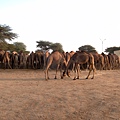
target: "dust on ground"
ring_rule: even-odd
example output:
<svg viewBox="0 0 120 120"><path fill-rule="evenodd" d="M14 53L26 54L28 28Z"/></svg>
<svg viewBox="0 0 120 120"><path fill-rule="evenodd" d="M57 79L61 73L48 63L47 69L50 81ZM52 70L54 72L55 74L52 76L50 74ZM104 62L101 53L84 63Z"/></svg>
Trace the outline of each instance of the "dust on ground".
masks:
<svg viewBox="0 0 120 120"><path fill-rule="evenodd" d="M120 70L118 70L96 71L95 75L95 79L90 79L86 80L85 78L89 71L82 71L81 74L80 79L75 81L67 77L61 80L59 74L57 79L55 81L54 77L55 71L50 71L50 80L46 81L45 80L44 72L41 70L9 70L11 69L3 70L1 68L0 73L0 120L120 120Z"/></svg>

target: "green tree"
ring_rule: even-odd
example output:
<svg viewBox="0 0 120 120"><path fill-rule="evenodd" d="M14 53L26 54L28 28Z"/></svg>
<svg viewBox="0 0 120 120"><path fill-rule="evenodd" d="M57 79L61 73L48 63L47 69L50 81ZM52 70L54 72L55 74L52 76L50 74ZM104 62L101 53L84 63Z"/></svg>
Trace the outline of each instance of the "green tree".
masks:
<svg viewBox="0 0 120 120"><path fill-rule="evenodd" d="M55 43L51 45L50 48L51 49L54 51L56 51L63 52L63 48L61 44L59 43Z"/></svg>
<svg viewBox="0 0 120 120"><path fill-rule="evenodd" d="M29 54L31 52L29 51L24 51L25 54Z"/></svg>
<svg viewBox="0 0 120 120"><path fill-rule="evenodd" d="M8 46L7 50L12 51L10 52L16 51L16 48L14 44L8 44Z"/></svg>
<svg viewBox="0 0 120 120"><path fill-rule="evenodd" d="M26 51L26 45L24 43L20 42L14 42L15 50L17 52L24 51L22 52Z"/></svg>
<svg viewBox="0 0 120 120"><path fill-rule="evenodd" d="M51 45L54 44L52 42L40 40L41 41L36 41L37 45L38 48L39 46L41 50L49 50Z"/></svg>
<svg viewBox="0 0 120 120"><path fill-rule="evenodd" d="M12 32L12 30L9 26L5 25L0 25L0 41L5 42L6 40L10 40L11 41L16 38L19 36L17 34Z"/></svg>
<svg viewBox="0 0 120 120"><path fill-rule="evenodd" d="M85 45L78 48L78 49L83 51L92 52L97 52L93 46L89 45Z"/></svg>
<svg viewBox="0 0 120 120"><path fill-rule="evenodd" d="M7 50L8 46L8 44L6 42L0 41L0 50Z"/></svg>
<svg viewBox="0 0 120 120"><path fill-rule="evenodd" d="M113 53L115 52L113 51L120 50L120 47L110 47L104 50L106 51L104 52Z"/></svg>

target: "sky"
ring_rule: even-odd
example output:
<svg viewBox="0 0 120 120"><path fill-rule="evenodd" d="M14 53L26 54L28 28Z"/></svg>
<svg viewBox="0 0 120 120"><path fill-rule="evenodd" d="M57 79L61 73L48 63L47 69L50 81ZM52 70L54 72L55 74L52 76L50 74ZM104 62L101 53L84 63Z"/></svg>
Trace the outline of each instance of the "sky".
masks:
<svg viewBox="0 0 120 120"><path fill-rule="evenodd" d="M37 43L35 42L42 40L51 42L56 43L61 43L63 47L63 50L67 52L74 51L78 50L78 48L84 45L90 45L92 46L100 53L109 47L120 47L120 1L118 0L0 0L0 24L3 25L5 24L10 26L13 30L11 31L17 33L19 37L11 42L9 43L18 42L23 42L27 47L26 49L30 51L34 51L40 48L36 48Z"/></svg>

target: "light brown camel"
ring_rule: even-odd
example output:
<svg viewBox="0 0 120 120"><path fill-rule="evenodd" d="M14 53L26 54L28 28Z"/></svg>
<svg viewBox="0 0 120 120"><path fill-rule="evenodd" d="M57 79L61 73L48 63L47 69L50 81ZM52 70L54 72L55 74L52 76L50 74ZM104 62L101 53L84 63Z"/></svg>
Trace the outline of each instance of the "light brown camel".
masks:
<svg viewBox="0 0 120 120"><path fill-rule="evenodd" d="M70 59L74 54L76 52L72 51L70 52L66 52L66 55L65 56L67 64L68 64L68 63Z"/></svg>
<svg viewBox="0 0 120 120"><path fill-rule="evenodd" d="M75 53L74 51L69 51L71 52L66 52L65 57L67 63L67 65L70 59ZM69 68L70 69L73 71L75 70L73 70L74 68L74 64L71 64ZM64 71L64 76L66 76L65 73Z"/></svg>
<svg viewBox="0 0 120 120"><path fill-rule="evenodd" d="M91 79L95 78L94 77L95 68L94 63L94 58L92 54L90 53L89 53L82 51L83 52L77 51L71 58L67 65L65 72L68 74L68 70L71 64L75 64L74 68L75 66L74 73L74 79L73 80L79 79L80 73L80 66L78 66L86 63L88 63L89 67L89 72L87 77L85 78L88 79L91 72L93 69L93 75ZM68 76L70 77L69 74Z"/></svg>
<svg viewBox="0 0 120 120"><path fill-rule="evenodd" d="M43 60L44 62L43 69L45 69L48 56L50 55L50 52L49 51L45 51L43 54Z"/></svg>
<svg viewBox="0 0 120 120"><path fill-rule="evenodd" d="M110 70L110 66L108 56L102 52L101 54L104 58L104 65L103 69L106 70Z"/></svg>
<svg viewBox="0 0 120 120"><path fill-rule="evenodd" d="M2 50L0 50L0 60L3 65L4 63L4 68L5 70L7 66L7 64L10 69L11 69L10 61L9 52Z"/></svg>
<svg viewBox="0 0 120 120"><path fill-rule="evenodd" d="M63 78L62 71L62 67L64 63L66 67L66 61L64 57L60 52L56 51L52 53L51 53L48 58L46 63L45 72L44 70L45 74L45 79L48 80L49 78L48 70L52 63L58 64L57 65L55 77L56 80L57 78L57 72L60 67L60 72L61 80Z"/></svg>

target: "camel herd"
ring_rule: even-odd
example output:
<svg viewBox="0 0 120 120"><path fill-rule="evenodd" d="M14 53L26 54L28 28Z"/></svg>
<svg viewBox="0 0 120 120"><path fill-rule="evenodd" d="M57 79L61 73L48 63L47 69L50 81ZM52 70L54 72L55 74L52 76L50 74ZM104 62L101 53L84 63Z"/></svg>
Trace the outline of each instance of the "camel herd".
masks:
<svg viewBox="0 0 120 120"><path fill-rule="evenodd" d="M66 75L70 77L70 72L73 71L74 73L74 80L79 79L80 73L80 71L84 69L88 69L89 71L87 76L86 79L88 79L92 71L93 71L93 74L92 79L94 78L94 74L96 69L99 70L108 70L119 69L120 67L120 57L115 54L103 54L105 53L98 54L97 52L93 52L79 51L74 52L74 51L69 52L65 52L61 53L57 51L50 53L47 51L45 52L41 51L31 52L30 54L26 54L22 52L18 53L16 52L12 52L12 53L2 50L0 50L0 68L6 69L10 68L11 69L44 69L45 76L45 80L51 79L49 77L49 68L54 69L56 69L55 78L56 80L58 76L57 75L59 69L60 71L60 76L62 80Z"/></svg>

